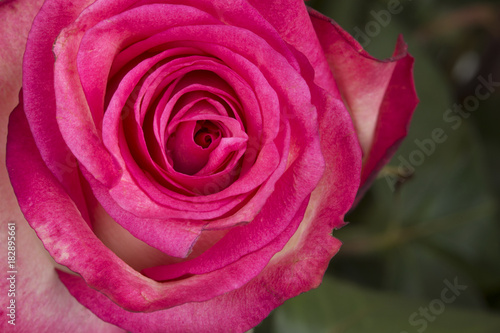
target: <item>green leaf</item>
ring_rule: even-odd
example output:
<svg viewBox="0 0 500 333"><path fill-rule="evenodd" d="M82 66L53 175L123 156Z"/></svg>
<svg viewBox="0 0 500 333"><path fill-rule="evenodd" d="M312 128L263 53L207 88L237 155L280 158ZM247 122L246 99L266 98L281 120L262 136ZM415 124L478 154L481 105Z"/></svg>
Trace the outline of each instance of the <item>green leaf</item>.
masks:
<svg viewBox="0 0 500 333"><path fill-rule="evenodd" d="M424 332L429 333L491 333L500 332L500 316L482 312L458 309L441 298L441 291L449 287L445 282L441 282L439 291L431 302L413 299L407 299L400 296L378 292L361 288L356 285L327 277L319 288L288 301L274 312L271 332L280 333L387 333L391 332L398 333ZM453 295L451 291L443 293L446 299L451 299ZM428 320L421 311L427 311ZM263 332L258 326L254 332ZM462 297L460 290L456 299ZM453 278L449 282L453 284Z"/></svg>

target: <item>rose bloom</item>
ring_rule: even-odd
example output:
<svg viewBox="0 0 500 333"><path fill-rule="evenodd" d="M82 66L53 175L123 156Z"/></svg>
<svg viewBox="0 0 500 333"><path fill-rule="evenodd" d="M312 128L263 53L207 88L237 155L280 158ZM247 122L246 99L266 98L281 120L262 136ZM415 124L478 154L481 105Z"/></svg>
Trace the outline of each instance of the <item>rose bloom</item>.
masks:
<svg viewBox="0 0 500 333"><path fill-rule="evenodd" d="M392 58L382 61L376 60L334 22L297 0L103 0L47 1L9 0L1 2L0 102L2 133L2 244L7 241L7 222L14 222L16 254L15 315L2 304L2 331L37 332L243 332L252 328L286 300L319 285L328 264L341 245L331 232L344 225L343 218L405 136L417 100L412 79L413 59L401 37ZM5 277L0 281L3 293L10 288ZM2 246L2 263L6 263L6 246Z"/></svg>

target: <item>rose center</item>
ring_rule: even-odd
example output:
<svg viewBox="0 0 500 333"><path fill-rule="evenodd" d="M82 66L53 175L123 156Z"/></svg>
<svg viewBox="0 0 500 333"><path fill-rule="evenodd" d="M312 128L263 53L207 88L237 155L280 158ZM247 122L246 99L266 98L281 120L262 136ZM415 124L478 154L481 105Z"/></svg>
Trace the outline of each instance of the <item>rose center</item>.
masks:
<svg viewBox="0 0 500 333"><path fill-rule="evenodd" d="M175 131L170 137L167 144L167 154L172 160L174 169L179 172L190 175L194 175L204 167L209 160L211 154L218 146L223 136L223 132L217 123L209 120L203 120L193 121L195 120L182 122L178 125Z"/></svg>
<svg viewBox="0 0 500 333"><path fill-rule="evenodd" d="M221 136L221 132L219 128L215 124L210 121L203 120L205 121L197 121L194 133L194 142L198 145L204 149L206 149Z"/></svg>

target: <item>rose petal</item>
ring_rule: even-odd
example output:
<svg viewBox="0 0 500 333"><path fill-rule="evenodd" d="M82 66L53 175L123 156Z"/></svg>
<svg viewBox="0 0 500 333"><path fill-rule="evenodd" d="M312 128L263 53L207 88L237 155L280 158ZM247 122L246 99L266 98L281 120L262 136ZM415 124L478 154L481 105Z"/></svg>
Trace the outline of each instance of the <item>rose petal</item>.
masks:
<svg viewBox="0 0 500 333"><path fill-rule="evenodd" d="M202 222L185 220L180 221L169 216L160 217L156 219L137 216L119 206L111 196L108 190L99 182L92 177L89 172L84 170L83 173L90 185L96 198L113 219L134 236L151 246L156 248L173 257L184 258L188 256L207 222ZM143 196L132 197L130 205L149 201L150 199ZM142 192L134 192L139 196ZM101 223L97 219L94 223ZM126 190L127 186L120 189ZM132 191L135 187L129 187ZM130 193L127 193L127 197L130 197Z"/></svg>
<svg viewBox="0 0 500 333"><path fill-rule="evenodd" d="M283 274L282 268L298 267L296 258L287 258L289 262L283 265L275 265L270 268L264 268L271 256L285 244L300 222L300 218L295 220L288 230L283 233L269 245L262 249L243 258L234 264L223 269L209 274L205 278L203 274L194 277L203 279L206 283L198 282L196 286L191 286L191 291L205 294L215 290L225 289L229 291L221 296L208 298L205 302L188 303L152 313L131 313L124 310L96 291L88 287L82 279L60 271L59 276L74 297L104 320L135 332L210 332L245 331L256 325L273 309L280 304L287 298L292 297L319 284L323 271L314 268L320 266L325 269L328 262L318 265L311 260L303 264L308 269L314 267L311 271L319 274L309 279L290 279L292 272ZM325 249L333 243L333 251L338 250L339 243L328 234L329 241L324 245ZM259 275L244 286L251 275ZM298 216L303 216L304 204ZM275 292L268 292L271 288Z"/></svg>
<svg viewBox="0 0 500 333"><path fill-rule="evenodd" d="M173 33L174 29L181 36L184 38L188 38L188 36L192 36L188 39L199 38L199 33L196 32L197 28L195 27L189 27L186 34L183 31L187 29L175 28L171 29L172 33L171 35L170 31L168 35L163 34L157 35L159 43L164 43L168 41L167 36L172 35L173 37L170 38L181 38L176 36L178 35ZM225 63L230 63L236 61L231 59L235 57L235 54L221 48L218 48L222 51L217 51L220 57L226 58ZM127 192L121 190L117 193L121 194L115 196L116 200L120 200L123 202L122 207L134 207L134 200L133 200L126 204L123 200L127 198L123 196L122 197L121 193L126 193L130 191L130 189L127 189ZM207 46L200 44L201 45L196 47L210 48L209 49L210 53L214 53L211 50L215 49L213 45L207 45ZM143 212L149 214L156 212L156 208L155 210L150 207L146 210ZM242 58L233 66L237 68L242 66ZM273 128L271 121L267 121L268 127ZM229 32L222 34L218 34L218 36L223 36L221 35L227 36ZM220 29L215 26L207 30ZM263 92L258 95L261 96L265 96L265 92ZM165 214L159 210L157 212L159 214ZM154 47L154 44L151 44L150 47ZM250 52L246 51L244 52L248 54ZM301 92L297 97L301 96ZM236 187L234 188L238 189L241 187ZM180 34L181 30L184 33ZM197 37L191 37L195 35ZM107 125L106 128L110 128ZM264 47L259 47L262 49ZM258 59L261 61L261 58ZM236 222L240 222L240 220Z"/></svg>
<svg viewBox="0 0 500 333"><path fill-rule="evenodd" d="M276 1L256 0L248 0L260 13L276 30L284 41L291 45L298 51L303 54L314 68L314 81L320 86L328 90L333 94L336 89L336 85L316 33L311 22L307 9L302 0L280 0Z"/></svg>
<svg viewBox="0 0 500 333"><path fill-rule="evenodd" d="M282 246L296 228L306 207L307 198L296 208L295 203L286 208L297 217L270 208L270 213L277 217L264 221L273 222L281 218L289 223L281 230L277 230L268 243L277 245L262 248L268 255L260 255L256 258L241 259L237 262L223 266L236 274L223 274L216 279L209 276L200 275L190 278L171 281L167 284L159 284L135 272L108 249L98 240L81 218L69 198L43 164L40 158L36 156L36 148L28 136L27 140L18 139L20 135L26 137L27 123L22 112L22 108L18 108L12 115L9 133L9 152L8 167L22 210L54 259L82 276L90 286L104 293L121 306L131 311L153 311L182 304L191 301L204 301L231 290L235 284L243 283L259 272L270 256L277 251L274 246ZM259 238L262 233L251 234L229 239L234 241L238 239L246 242L250 239L255 244L263 242ZM288 197L288 191L278 188L275 193ZM26 155L31 157L29 167L23 162ZM302 164L313 160L305 155ZM302 193L307 193L312 189L304 188ZM32 197L44 199L32 201ZM215 284L213 288L207 288L211 283ZM251 262L255 269L249 269ZM288 177L294 177L290 172ZM300 199L300 193L295 197ZM252 250L249 245L246 250Z"/></svg>
<svg viewBox="0 0 500 333"><path fill-rule="evenodd" d="M129 10L119 14L115 10L106 14L110 15L117 15L107 20L99 20L101 16L95 14L107 6L106 1L96 1L89 11L81 14L82 19L76 27L82 29L87 26L88 31L82 36L73 36L77 40L82 39L78 52L78 73L81 78L82 87L89 102L89 107L96 123L101 124L103 111L102 104L111 67L115 57L122 49L136 41L152 35L167 28L179 25L204 24L221 24L211 16L195 8L181 5L159 4L152 4ZM128 6L137 1L127 0ZM87 25L96 25L89 29ZM141 53L147 50L143 49Z"/></svg>
<svg viewBox="0 0 500 333"><path fill-rule="evenodd" d="M125 331L116 326L104 322L76 300L61 282L56 272L55 263L45 249L33 230L24 219L19 209L5 172L2 172L2 188L3 198L0 210L4 221L1 225L0 237L7 240L7 222L15 222L16 232L16 261L17 273L15 273L16 297L11 299L15 299L16 315L15 326L8 324L8 316L9 310L4 308L0 312L3 318L0 324L1 332L10 332L14 327L16 332L44 332L53 331L76 332L96 332L108 333ZM5 278L11 275L8 273L0 282L0 287L4 290L8 291L10 287L10 281ZM0 257L6 263L7 258L3 253Z"/></svg>
<svg viewBox="0 0 500 333"><path fill-rule="evenodd" d="M233 229L219 242L200 256L190 261L162 267L161 274L155 274L155 278L162 279L170 279L187 274L201 274L215 270L237 260L242 256L263 246L276 237L284 228L301 197L308 191L313 190L315 185L311 186L323 170L321 154L317 145L315 110L305 102L311 99L306 96L309 90L302 78L298 79L298 74L289 63L274 55L273 66L269 66L269 58L263 55L270 51L268 44L260 44L260 38L246 32L240 32L244 35L249 34L245 44L231 44L231 54L216 44L223 44L222 37L231 39L233 30L240 31L231 27L215 26L203 31L205 38L211 40L211 44L199 43L194 44L211 54L215 54L226 63L231 64L236 54L244 54L258 64L267 61L259 68L275 89L284 96L283 100L288 104L281 106L296 117L289 120L293 127L291 131L295 134L292 138L290 154L283 152L288 157L289 169L277 182L275 191L272 193L262 211L252 222L246 226ZM175 28L171 30L183 31L182 37L189 40L197 39L201 32L196 26L189 29ZM273 203L277 204L287 202L287 206L282 208L277 216L276 207L269 207ZM288 80L284 83L281 77L287 74ZM264 236L259 231L264 229L269 231ZM301 184L301 188L298 188L294 184ZM156 272L160 272L160 268L155 268Z"/></svg>
<svg viewBox="0 0 500 333"><path fill-rule="evenodd" d="M332 167L332 175L336 175L335 170L350 170L337 174L335 183L339 191L346 190L347 195L325 214L325 210L317 209L316 200L312 201L299 228L282 251L277 254L260 274L242 287L208 301L199 303L188 303L168 309L152 313L130 313L117 306L101 294L91 289L79 278L60 272L61 279L73 295L82 303L104 320L135 332L208 332L245 331L255 326L275 308L288 299L318 286L331 258L339 250L340 242L331 236L331 227L338 224L354 199L357 187L352 185L351 180L355 183L360 180L358 170L348 168L357 156L349 155L339 160ZM332 140L334 144L342 147L344 140ZM352 143L357 141L347 136L343 138ZM321 200L321 193L317 192L316 198Z"/></svg>
<svg viewBox="0 0 500 333"><path fill-rule="evenodd" d="M126 264L107 248L103 244L93 233L80 214L73 202L44 164L30 135L27 121L21 105L11 114L9 126L7 167L21 209L26 218L56 262L67 267L71 270L78 273L93 287L108 295L111 299L125 308L135 311L157 310L164 307L165 297L167 302L182 302L186 298L185 294L169 295L168 291L161 285L141 275ZM178 290L174 284L171 289ZM28 158L30 163L25 163Z"/></svg>
<svg viewBox="0 0 500 333"><path fill-rule="evenodd" d="M54 65L54 56L52 52L52 45L60 29L73 20L78 12L87 5L87 1L73 1L70 6L60 6L53 3L45 2L33 22L26 46L25 56L23 62L23 98L25 105L25 112L29 122L31 132L34 133L35 141L43 159L51 171L57 178L82 212L84 219L90 224L89 218L86 212L86 204L79 185L80 177L74 156L63 142L57 123L55 113L55 102L52 70L39 70L39 68L51 69ZM48 18L53 10L58 12L57 19Z"/></svg>
<svg viewBox="0 0 500 333"><path fill-rule="evenodd" d="M1 24L0 44L4 46L0 50L0 190L3 196L0 205L1 224L0 237L7 241L8 222L15 222L16 264L16 297L16 317L15 326L9 324L8 309L2 308L0 315L4 318L0 325L0 330L4 332L14 329L19 332L60 330L76 332L81 331L104 332L124 332L120 328L103 322L71 296L56 275L53 262L34 232L29 226L19 209L16 198L9 181L5 161L8 117L18 102L18 93L21 87L21 71L22 55L33 18L41 5L41 1L28 1L18 0L0 4L0 17ZM4 278L0 280L1 290L9 290L10 281ZM7 251L3 251L0 255L2 261L7 263Z"/></svg>
<svg viewBox="0 0 500 333"><path fill-rule="evenodd" d="M412 114L418 102L413 81L413 59L407 52L407 47L402 38L399 38L393 57L384 61L377 60L369 55L356 40L340 28L335 22L319 13L310 9L311 19L342 95L348 106L351 113L364 155L360 194L362 194L384 164L391 158L402 139L406 136Z"/></svg>

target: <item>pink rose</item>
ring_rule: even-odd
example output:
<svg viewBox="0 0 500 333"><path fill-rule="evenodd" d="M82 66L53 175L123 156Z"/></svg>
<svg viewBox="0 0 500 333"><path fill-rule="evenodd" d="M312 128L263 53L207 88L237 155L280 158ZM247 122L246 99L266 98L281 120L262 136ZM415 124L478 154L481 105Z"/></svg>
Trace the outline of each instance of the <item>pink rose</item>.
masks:
<svg viewBox="0 0 500 333"><path fill-rule="evenodd" d="M1 3L1 94L2 134L7 128L7 117L16 104L22 81L22 91L9 120L7 146L7 169L21 212L57 265L48 257L18 211L5 172L2 168L2 193L10 193L3 203L2 243L7 239L7 222L15 222L18 252L16 257L17 331L59 331L206 332L243 332L255 326L285 300L318 286L329 262L341 245L330 233L341 226L346 213L402 140L417 102L412 79L413 60L401 38L391 59L381 62L366 54L357 42L332 21L295 0L268 1L254 0L112 0L46 0L42 7L34 1L14 0ZM11 325L2 320L2 331Z"/></svg>

